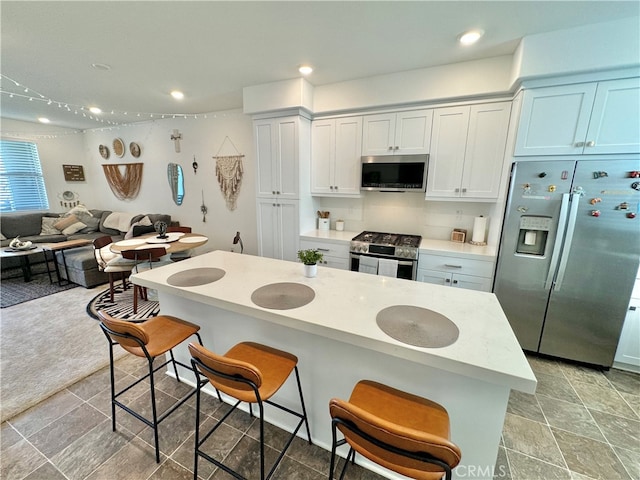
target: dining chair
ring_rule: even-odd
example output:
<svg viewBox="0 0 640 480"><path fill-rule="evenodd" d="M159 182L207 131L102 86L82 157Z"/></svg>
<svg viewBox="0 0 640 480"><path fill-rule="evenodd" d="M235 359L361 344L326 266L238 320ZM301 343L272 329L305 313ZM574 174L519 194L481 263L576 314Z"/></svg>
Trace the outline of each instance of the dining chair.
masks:
<svg viewBox="0 0 640 480"><path fill-rule="evenodd" d="M172 263L166 250L165 247L149 247L149 248L125 250L121 252L123 257L134 262L131 272L138 273ZM133 300L133 314L137 313L138 299L138 293L141 299L148 300L148 292L147 288L134 283Z"/></svg>
<svg viewBox="0 0 640 480"><path fill-rule="evenodd" d="M170 257L172 261L179 261L184 260L193 256L193 249L190 249L179 252L172 253ZM188 233L192 233L192 228L185 226L171 226L167 228L167 233L175 232Z"/></svg>
<svg viewBox="0 0 640 480"><path fill-rule="evenodd" d="M135 265L135 262L124 258L122 255L114 253L110 250L110 245L114 242L110 236L103 236L93 240L94 253L99 269L108 274L110 295L111 302L114 302L114 275L119 274L121 278L123 287L123 292L127 287L126 278Z"/></svg>

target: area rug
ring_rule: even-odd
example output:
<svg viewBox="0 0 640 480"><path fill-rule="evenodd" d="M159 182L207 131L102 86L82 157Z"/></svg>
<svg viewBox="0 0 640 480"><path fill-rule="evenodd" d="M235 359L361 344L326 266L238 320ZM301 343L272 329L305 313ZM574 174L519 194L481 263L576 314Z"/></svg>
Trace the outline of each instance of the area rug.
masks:
<svg viewBox="0 0 640 480"><path fill-rule="evenodd" d="M98 319L97 311L102 310L114 317L133 321L144 320L148 318L158 316L160 309L159 302L150 299L146 301L138 298L137 314L133 312L133 287L129 286L126 290L123 291L122 284L118 283L114 290L114 301L111 303L109 289L104 290L89 302L86 308L87 314L94 319Z"/></svg>
<svg viewBox="0 0 640 480"><path fill-rule="evenodd" d="M0 422L9 419L109 364L108 345L99 323L87 317L85 309L87 302L96 294L94 289L74 288L69 290L2 309L0 320ZM124 350L115 350L116 359L125 354Z"/></svg>
<svg viewBox="0 0 640 480"><path fill-rule="evenodd" d="M51 284L47 273L33 273L31 282L25 282L20 269L13 269L3 272L3 277L0 283L0 308L4 308L63 291L78 287L78 285L72 283L61 286L56 283Z"/></svg>

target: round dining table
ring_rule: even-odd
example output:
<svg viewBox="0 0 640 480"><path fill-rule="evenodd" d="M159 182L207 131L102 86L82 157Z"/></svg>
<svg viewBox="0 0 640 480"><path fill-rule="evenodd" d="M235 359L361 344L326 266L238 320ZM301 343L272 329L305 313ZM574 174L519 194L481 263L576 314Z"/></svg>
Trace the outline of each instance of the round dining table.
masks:
<svg viewBox="0 0 640 480"><path fill-rule="evenodd" d="M195 233L171 232L166 234L166 238L158 238L157 234L153 233L132 238L118 241L111 244L110 250L115 253L119 253L125 250L134 250L164 246L168 254L175 253L200 247L208 242L208 237Z"/></svg>

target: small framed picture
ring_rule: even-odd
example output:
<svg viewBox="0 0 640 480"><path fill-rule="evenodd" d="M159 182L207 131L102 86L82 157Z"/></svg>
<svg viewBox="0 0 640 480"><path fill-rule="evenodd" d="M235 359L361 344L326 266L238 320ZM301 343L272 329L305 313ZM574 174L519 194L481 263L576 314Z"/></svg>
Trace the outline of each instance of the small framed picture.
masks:
<svg viewBox="0 0 640 480"><path fill-rule="evenodd" d="M82 165L63 165L63 169L65 181L85 181L85 177L83 167Z"/></svg>

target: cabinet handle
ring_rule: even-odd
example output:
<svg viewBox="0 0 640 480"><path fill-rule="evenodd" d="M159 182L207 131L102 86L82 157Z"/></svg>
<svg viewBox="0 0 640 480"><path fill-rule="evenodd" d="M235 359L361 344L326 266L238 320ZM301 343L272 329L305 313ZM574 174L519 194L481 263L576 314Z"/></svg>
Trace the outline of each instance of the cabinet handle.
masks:
<svg viewBox="0 0 640 480"><path fill-rule="evenodd" d="M399 149L399 146L395 146L394 149L397 150Z"/></svg>
<svg viewBox="0 0 640 480"><path fill-rule="evenodd" d="M445 264L444 266L450 268L460 268L461 270L462 266L462 265Z"/></svg>
<svg viewBox="0 0 640 480"><path fill-rule="evenodd" d="M276 191L276 194L280 195L278 194L282 193L280 191Z"/></svg>
<svg viewBox="0 0 640 480"><path fill-rule="evenodd" d="M462 190L463 193L466 193L467 191L466 187L465 189L464 187Z"/></svg>
<svg viewBox="0 0 640 480"><path fill-rule="evenodd" d="M458 281L457 280L453 280L453 284L458 284Z"/></svg>
<svg viewBox="0 0 640 480"><path fill-rule="evenodd" d="M459 188L455 188L455 193L459 193L460 191L460 189Z"/></svg>
<svg viewBox="0 0 640 480"><path fill-rule="evenodd" d="M389 151L393 150L393 146L389 146L388 149Z"/></svg>
<svg viewBox="0 0 640 480"><path fill-rule="evenodd" d="M276 191L272 191L272 194L275 195L276 193Z"/></svg>
<svg viewBox="0 0 640 480"><path fill-rule="evenodd" d="M585 142L577 142L576 144L575 142L575 147L583 147L585 146Z"/></svg>
<svg viewBox="0 0 640 480"><path fill-rule="evenodd" d="M331 250L327 248L316 248L316 250L324 252L328 252Z"/></svg>
<svg viewBox="0 0 640 480"><path fill-rule="evenodd" d="M446 280L445 278L445 283L450 283L451 281L451 280L447 278Z"/></svg>
<svg viewBox="0 0 640 480"><path fill-rule="evenodd" d="M588 141L586 144L587 147L593 147L595 146L595 142L593 141Z"/></svg>
<svg viewBox="0 0 640 480"><path fill-rule="evenodd" d="M334 189L337 190L338 190L338 186L334 186Z"/></svg>

